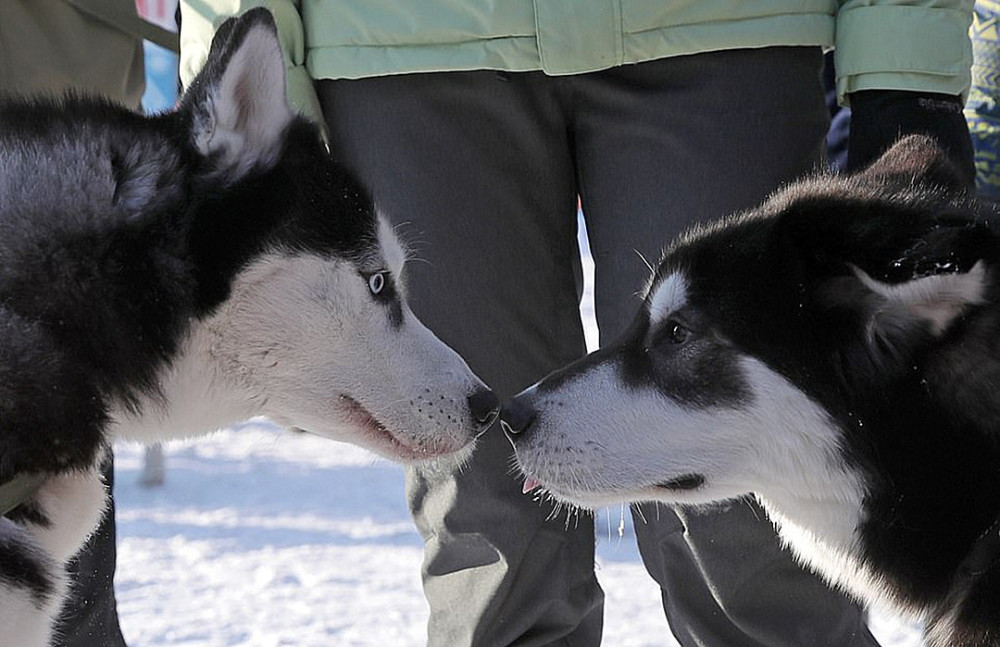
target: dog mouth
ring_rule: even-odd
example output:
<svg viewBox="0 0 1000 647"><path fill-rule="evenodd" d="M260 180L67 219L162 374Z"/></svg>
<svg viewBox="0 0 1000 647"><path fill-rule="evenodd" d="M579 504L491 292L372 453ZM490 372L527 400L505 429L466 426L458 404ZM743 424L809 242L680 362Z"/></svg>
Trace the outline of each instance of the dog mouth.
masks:
<svg viewBox="0 0 1000 647"><path fill-rule="evenodd" d="M681 491L691 491L699 489L705 484L706 480L703 475L695 473L691 473L672 479L652 484L653 489L659 489L672 491L676 492ZM537 478L529 474L526 474L522 486L522 493L527 494L540 489L552 490L551 486L548 486Z"/></svg>
<svg viewBox="0 0 1000 647"><path fill-rule="evenodd" d="M360 430L369 440L374 449L386 456L402 462L414 462L446 456L457 452L465 446L450 442L438 442L425 445L401 438L379 420L357 400L347 395L339 395L337 405L338 409L352 427Z"/></svg>
<svg viewBox="0 0 1000 647"><path fill-rule="evenodd" d="M656 488L675 491L686 491L695 490L701 487L705 482L705 478L702 474L691 473L672 479L653 484Z"/></svg>
<svg viewBox="0 0 1000 647"><path fill-rule="evenodd" d="M526 475L522 487L522 493L527 494L536 489L543 486L540 481L529 475Z"/></svg>

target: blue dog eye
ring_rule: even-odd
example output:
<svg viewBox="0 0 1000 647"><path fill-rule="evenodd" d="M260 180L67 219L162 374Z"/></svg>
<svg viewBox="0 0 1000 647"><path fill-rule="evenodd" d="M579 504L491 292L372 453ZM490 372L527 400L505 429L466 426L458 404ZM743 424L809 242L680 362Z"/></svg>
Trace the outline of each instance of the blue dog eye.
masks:
<svg viewBox="0 0 1000 647"><path fill-rule="evenodd" d="M374 295L378 295L383 289L386 282L385 277L383 272L379 272L371 275L368 279L368 284L371 291Z"/></svg>

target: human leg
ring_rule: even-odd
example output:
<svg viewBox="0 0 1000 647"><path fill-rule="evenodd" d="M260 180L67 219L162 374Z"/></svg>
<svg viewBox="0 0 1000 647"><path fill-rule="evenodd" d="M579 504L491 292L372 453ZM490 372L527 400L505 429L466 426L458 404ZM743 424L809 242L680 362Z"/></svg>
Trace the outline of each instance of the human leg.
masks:
<svg viewBox="0 0 1000 647"><path fill-rule="evenodd" d="M780 185L819 167L827 118L819 75L822 63L819 51L808 48L774 48L714 53L659 61L577 78L573 116L579 161L581 193L595 264L595 305L603 345L623 331L641 303L638 295L650 274L640 256L655 264L664 245L689 226L755 206ZM860 609L797 565L780 546L769 521L754 503L743 499L703 513L644 505L635 516L637 537L646 567L659 583L672 630L682 645L741 646L874 645Z"/></svg>
<svg viewBox="0 0 1000 647"><path fill-rule="evenodd" d="M504 399L585 352L578 309L580 272L576 236L574 177L562 115L542 75L476 72L404 76L318 83L333 148L371 189L376 203L411 244L415 258L406 268L408 297L417 316L466 359L475 372ZM423 585L431 607L429 645L599 645L603 597L593 572L593 521L585 514L566 523L547 521L552 508L523 495L511 470L512 450L496 428L482 438L470 465L461 470L408 469L408 501L426 544Z"/></svg>

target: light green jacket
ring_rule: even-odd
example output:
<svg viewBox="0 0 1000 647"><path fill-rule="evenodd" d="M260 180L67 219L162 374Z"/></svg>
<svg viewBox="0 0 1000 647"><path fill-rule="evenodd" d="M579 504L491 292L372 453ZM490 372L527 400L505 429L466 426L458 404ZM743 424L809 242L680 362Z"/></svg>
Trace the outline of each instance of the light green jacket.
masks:
<svg viewBox="0 0 1000 647"><path fill-rule="evenodd" d="M300 111L318 120L320 114L311 79L357 78L404 73L485 69L512 71L540 70L553 75L580 73L666 57L718 50L781 45L816 45L835 49L838 90L842 103L850 92L867 89L919 90L963 96L970 84L971 48L968 36L973 0L331 0L182 0L181 77L186 84L203 64L213 32L227 16L261 5L270 8L277 18L288 65L289 98Z"/></svg>

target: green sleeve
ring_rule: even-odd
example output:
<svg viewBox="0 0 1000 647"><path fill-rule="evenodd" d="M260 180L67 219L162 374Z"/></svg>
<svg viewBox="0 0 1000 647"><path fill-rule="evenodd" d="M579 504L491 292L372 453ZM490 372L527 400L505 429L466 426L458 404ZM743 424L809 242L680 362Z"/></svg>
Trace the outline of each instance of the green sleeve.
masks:
<svg viewBox="0 0 1000 647"><path fill-rule="evenodd" d="M835 62L839 101L846 106L846 95L859 90L885 89L933 92L965 97L970 84L971 46L968 32L972 16L973 0L930 0L903 2L896 0L841 0L837 18Z"/></svg>
<svg viewBox="0 0 1000 647"><path fill-rule="evenodd" d="M297 0L181 0L181 33L180 74L182 85L187 86L204 64L209 51L212 37L217 29L226 18L246 11L254 7L262 6L270 10L275 18L286 64L286 90L289 104L301 114L318 124L323 124L323 117L312 79L306 70L304 33Z"/></svg>

